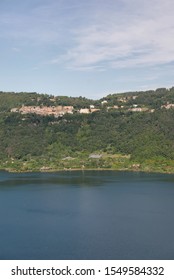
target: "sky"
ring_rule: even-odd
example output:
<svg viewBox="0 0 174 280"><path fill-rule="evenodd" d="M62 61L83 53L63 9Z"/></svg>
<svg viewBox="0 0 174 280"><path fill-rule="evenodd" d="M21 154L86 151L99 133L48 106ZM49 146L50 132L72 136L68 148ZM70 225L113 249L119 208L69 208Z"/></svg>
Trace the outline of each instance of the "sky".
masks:
<svg viewBox="0 0 174 280"><path fill-rule="evenodd" d="M64 0L0 0L0 90L4 91L45 93L55 95L80 96L97 99L109 94L128 91L155 89L161 87L174 87L174 19L173 15L174 7L174 0L168 0Z"/></svg>

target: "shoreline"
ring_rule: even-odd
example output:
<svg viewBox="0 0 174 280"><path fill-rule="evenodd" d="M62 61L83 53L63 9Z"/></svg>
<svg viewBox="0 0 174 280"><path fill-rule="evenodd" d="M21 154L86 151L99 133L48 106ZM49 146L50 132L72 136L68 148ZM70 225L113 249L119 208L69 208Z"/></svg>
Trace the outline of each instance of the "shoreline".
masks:
<svg viewBox="0 0 174 280"><path fill-rule="evenodd" d="M10 173L46 173L64 172L69 172L80 171L84 172L85 171L110 171L131 172L153 174L151 173L162 174L174 175L174 172L170 172L164 171L164 172L156 170L150 170L132 169L126 169L128 168L123 169L107 168L91 168L87 169L83 168L76 168L58 169L52 169L38 170L40 169L32 170L17 170L9 168L4 168L6 169L0 169L0 171L2 171Z"/></svg>

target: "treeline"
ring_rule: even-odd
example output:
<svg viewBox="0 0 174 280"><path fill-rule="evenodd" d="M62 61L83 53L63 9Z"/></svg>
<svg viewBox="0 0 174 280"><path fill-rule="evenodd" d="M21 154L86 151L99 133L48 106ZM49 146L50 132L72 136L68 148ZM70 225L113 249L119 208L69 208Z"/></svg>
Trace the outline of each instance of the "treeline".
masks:
<svg viewBox="0 0 174 280"><path fill-rule="evenodd" d="M85 98L86 97L76 97L60 96L56 96L44 94L40 94L33 92L30 93L24 92L17 93L13 92L2 92L1 90L0 95L0 112L5 112L9 111L13 108L18 108L22 106L22 105L27 106L60 106L58 105L67 106L72 106L76 109L84 108L87 107L88 109L91 104L97 105L101 104L99 100L97 101Z"/></svg>
<svg viewBox="0 0 174 280"><path fill-rule="evenodd" d="M5 112L9 111L13 108L17 107L21 107L22 105L29 106L56 106L60 105L65 106L72 106L76 109L85 108L89 108L91 104L98 108L105 108L110 105L111 107L115 105L119 106L123 105L129 107L136 105L141 107L146 106L152 109L157 109L164 105L168 103L174 103L174 87L169 89L163 88L159 88L155 90L143 91L130 92L124 93L118 93L110 94L98 100L94 100L86 98L81 96L79 97L57 96L50 95L44 94L39 94L35 92L28 93L26 92L14 93L16 92L4 92L0 91L0 112ZM104 107L103 101L107 101L106 102Z"/></svg>
<svg viewBox="0 0 174 280"><path fill-rule="evenodd" d="M139 106L147 106L147 107L156 109L161 107L161 106L166 104L167 102L172 103L174 103L174 87L168 89L164 88L159 88L155 90L142 91L130 92L119 94L119 93L107 95L104 99L107 100L109 105L121 104L120 99L124 98L126 102L125 102L127 106L132 106L130 105L136 104Z"/></svg>

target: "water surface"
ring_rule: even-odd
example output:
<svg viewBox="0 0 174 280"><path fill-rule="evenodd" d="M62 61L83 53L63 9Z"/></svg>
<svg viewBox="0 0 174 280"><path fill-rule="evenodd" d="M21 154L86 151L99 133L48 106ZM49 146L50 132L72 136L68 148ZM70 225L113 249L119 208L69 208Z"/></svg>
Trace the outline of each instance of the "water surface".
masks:
<svg viewBox="0 0 174 280"><path fill-rule="evenodd" d="M0 172L0 259L174 259L174 175L150 174L131 172L101 171L72 171L74 172L16 174L4 172Z"/></svg>

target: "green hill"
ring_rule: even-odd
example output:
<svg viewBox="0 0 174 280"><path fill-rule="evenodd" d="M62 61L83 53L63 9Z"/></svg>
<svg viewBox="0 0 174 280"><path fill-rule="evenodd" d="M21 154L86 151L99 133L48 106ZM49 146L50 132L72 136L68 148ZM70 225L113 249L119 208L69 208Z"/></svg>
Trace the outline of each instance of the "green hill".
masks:
<svg viewBox="0 0 174 280"><path fill-rule="evenodd" d="M107 168L121 170L133 170L167 172L174 172L174 128L173 124L174 116L174 88L168 89L162 88L153 91L110 94L99 100L92 100L81 97L49 96L51 95L32 93L16 93L0 92L0 168L12 171L26 171L72 169L90 169ZM54 112L56 106L73 106L73 112L70 114L62 114L58 115L37 113L37 111L32 111L32 113L26 113L19 110L24 106L30 106L34 109L52 107ZM82 108L89 109L88 114L80 113Z"/></svg>

